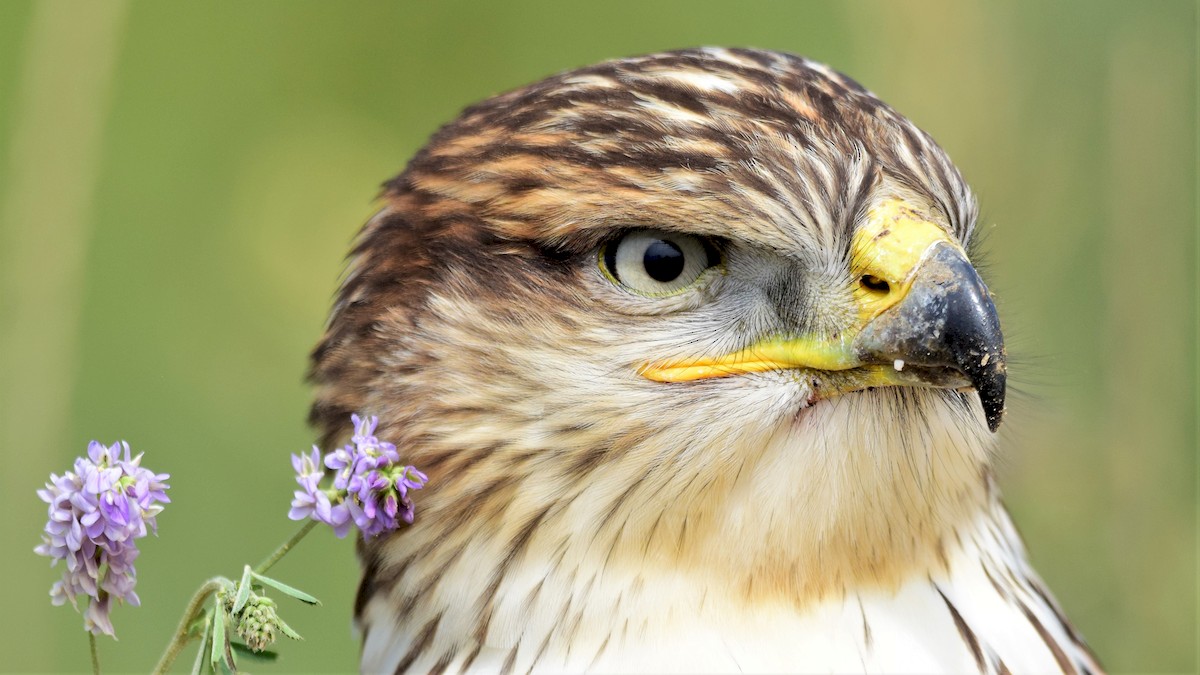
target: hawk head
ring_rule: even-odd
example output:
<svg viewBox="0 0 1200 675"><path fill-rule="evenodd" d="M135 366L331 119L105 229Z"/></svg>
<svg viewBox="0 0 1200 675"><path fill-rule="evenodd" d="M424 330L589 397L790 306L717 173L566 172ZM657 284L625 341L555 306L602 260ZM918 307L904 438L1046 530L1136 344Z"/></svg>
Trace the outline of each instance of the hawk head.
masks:
<svg viewBox="0 0 1200 675"><path fill-rule="evenodd" d="M764 51L702 48L621 60L573 71L480 103L440 130L385 189L383 209L363 229L312 369L317 392L311 419L331 437L352 411L380 416L380 431L431 477L413 528L363 544L364 579L357 608L365 621L409 622L416 634L436 615L438 632L481 645L506 605L575 571L722 579L721 593L749 602L785 597L798 603L855 586L893 587L904 577L943 564L946 541L988 500L990 439L1004 412L1005 354L993 301L967 255L976 213L975 200L954 166L932 139L851 79L804 58Z"/></svg>

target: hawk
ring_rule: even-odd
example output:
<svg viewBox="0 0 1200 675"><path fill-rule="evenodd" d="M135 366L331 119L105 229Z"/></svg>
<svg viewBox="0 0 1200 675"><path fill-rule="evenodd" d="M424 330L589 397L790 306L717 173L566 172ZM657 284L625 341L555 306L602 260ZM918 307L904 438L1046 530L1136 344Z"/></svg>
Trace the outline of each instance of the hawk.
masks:
<svg viewBox="0 0 1200 675"><path fill-rule="evenodd" d="M993 298L969 260L977 203L956 168L930 137L853 80L811 60L772 51L709 48L615 60L558 75L478 104L441 129L384 190L382 210L363 227L313 365L313 421L332 442L352 411L379 416L379 436L392 438L429 477L414 526L358 545L363 574L355 608L365 672L1100 672L1100 667L1030 565L993 479L994 434L1004 414L1006 355Z"/></svg>

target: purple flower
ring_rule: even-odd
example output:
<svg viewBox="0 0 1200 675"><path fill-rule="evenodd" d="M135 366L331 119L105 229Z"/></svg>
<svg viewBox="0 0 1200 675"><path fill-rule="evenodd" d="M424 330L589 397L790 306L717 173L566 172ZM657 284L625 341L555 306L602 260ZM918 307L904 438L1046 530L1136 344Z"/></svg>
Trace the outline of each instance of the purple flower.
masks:
<svg viewBox="0 0 1200 675"><path fill-rule="evenodd" d="M301 490L295 491L289 518L296 520L311 519L331 525L337 537L345 537L352 523L368 538L397 529L402 521L412 524L414 516L414 507L408 491L424 487L427 477L415 468L399 464L399 454L394 444L382 441L374 435L378 422L376 417L363 418L352 414L354 428L351 443L328 454L324 459L323 466L333 472L332 488L322 490L318 484L322 476L320 450L314 446L311 455L294 455L292 461Z"/></svg>
<svg viewBox="0 0 1200 675"><path fill-rule="evenodd" d="M399 492L405 509L401 516L406 522L412 524L414 517L414 507L408 490L422 489L428 480L427 475L411 466L404 468L401 476L396 479L397 488Z"/></svg>
<svg viewBox="0 0 1200 675"><path fill-rule="evenodd" d="M352 415L351 419L355 427L355 433L351 439L360 456L365 460L370 457L372 461L377 460L381 461L370 468L376 468L381 463L399 462L399 454L393 444L381 441L373 435L377 425L377 417L361 418L357 415Z"/></svg>
<svg viewBox="0 0 1200 675"><path fill-rule="evenodd" d="M89 445L87 458L76 458L73 469L61 476L51 474L49 483L36 494L50 506L41 544L34 552L53 558L52 565L63 559L66 564L61 580L52 585L50 594L53 605L75 604L78 596L89 598L84 617L85 629L95 634L115 635L109 615L112 597L136 606L141 603L134 590L136 575L134 564L139 552L135 540L145 536L150 528L156 532L156 517L170 500L166 495L168 474L156 474L140 466L142 455L131 458L128 444L123 441L107 446L93 440Z"/></svg>
<svg viewBox="0 0 1200 675"><path fill-rule="evenodd" d="M328 492L320 488L319 484L324 472L321 466L320 449L314 446L310 455L292 455L292 464L297 473L296 480L302 489L295 491L291 509L288 515L291 520L301 520L309 518L331 525L341 538L349 531L350 519L348 511L343 504L333 505Z"/></svg>

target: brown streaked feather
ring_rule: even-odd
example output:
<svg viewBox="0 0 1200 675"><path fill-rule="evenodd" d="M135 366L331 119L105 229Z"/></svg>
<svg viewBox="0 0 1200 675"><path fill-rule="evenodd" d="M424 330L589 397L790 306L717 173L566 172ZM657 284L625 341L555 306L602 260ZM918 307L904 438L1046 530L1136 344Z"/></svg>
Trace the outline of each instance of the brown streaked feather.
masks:
<svg viewBox="0 0 1200 675"><path fill-rule="evenodd" d="M947 575L974 541L991 536L1006 560L1024 560L1012 534L978 514L992 514L989 435L960 393L911 390L868 391L818 409L808 407L807 384L775 372L746 380L667 388L636 375L644 359L700 348L738 349L749 333L844 329L843 288L851 238L868 208L885 195L900 196L963 243L970 242L976 202L956 169L931 138L851 79L797 56L752 50L688 50L615 61L565 73L473 106L439 132L383 190L383 208L363 229L311 368L316 395L310 418L331 446L352 412L380 416L379 432L429 475L413 527L359 545L365 575L354 607L380 661L400 673L478 668L511 673L545 663L611 664L610 658L695 615L752 617L764 607L800 614L862 593L896 594L909 580ZM700 297L668 300L670 310L614 288L597 272L598 248L621 233L640 227L713 237L725 252L752 252L782 272L746 292L769 310L718 321ZM1020 569L983 564L996 592L1010 599L1042 593ZM984 671L987 639L941 594L971 664ZM886 642L859 598L861 642L869 653ZM728 269L708 289L736 283ZM1044 637L1072 630L1051 620ZM675 603L656 600L673 588Z"/></svg>
<svg viewBox="0 0 1200 675"><path fill-rule="evenodd" d="M336 427L348 412L361 408L352 392L370 386L354 380L362 371L350 365L355 353L370 352L378 307L411 319L420 314L422 291L438 283L441 266L456 259L471 265L490 246L502 240L562 244L580 228L608 226L613 221L636 224L644 218L642 205L649 199L675 211L679 221L699 223L711 219L679 200L679 193L661 185L663 173L682 173L710 194L732 195L742 188L773 201L784 191L808 193L792 176L774 174L770 180L747 166L752 160L768 167L774 165L771 138L782 144L800 144L813 153L860 154L905 183L923 186L931 175L916 171L934 169L936 201L949 208L947 215L965 241L975 206L955 169L928 137L850 79L789 55L762 59L746 56L742 66L694 51L667 58L632 59L564 74L465 110L460 120L444 127L385 190L391 206L367 226L356 248L353 271L343 287L328 332L314 353L313 380L338 382L337 391L319 395L311 420L324 430ZM737 94L702 90L660 75L666 71L716 75L738 87ZM691 113L668 119L646 115L643 107L660 101ZM866 186L859 185L843 208L852 213ZM758 215L752 201L742 200L743 217ZM896 155L895 146L906 148L916 160ZM822 225L847 228L850 218ZM580 244L589 249L597 240L585 237ZM834 154L828 164L840 167L842 158Z"/></svg>

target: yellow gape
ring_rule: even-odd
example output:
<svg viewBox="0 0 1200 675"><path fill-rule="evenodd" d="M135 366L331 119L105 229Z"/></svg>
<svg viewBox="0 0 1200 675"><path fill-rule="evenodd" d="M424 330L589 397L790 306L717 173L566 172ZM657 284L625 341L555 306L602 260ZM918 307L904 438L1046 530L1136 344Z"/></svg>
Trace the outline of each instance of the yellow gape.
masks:
<svg viewBox="0 0 1200 675"><path fill-rule="evenodd" d="M856 324L833 338L825 335L811 335L785 339L771 338L736 352L720 355L646 364L639 371L645 378L662 382L679 382L749 373L798 368L825 371L840 371L878 364L865 363L854 347L855 338L879 315L903 300L908 294L925 258L939 244L963 251L941 227L919 216L914 209L901 200L892 198L869 210L867 222L855 233L851 246L852 290L858 316ZM854 388L899 383L888 368L871 367Z"/></svg>

